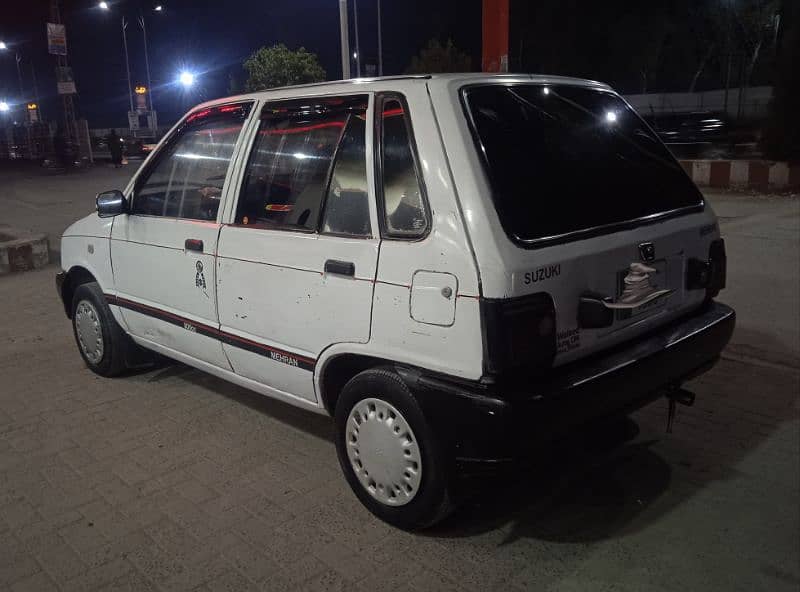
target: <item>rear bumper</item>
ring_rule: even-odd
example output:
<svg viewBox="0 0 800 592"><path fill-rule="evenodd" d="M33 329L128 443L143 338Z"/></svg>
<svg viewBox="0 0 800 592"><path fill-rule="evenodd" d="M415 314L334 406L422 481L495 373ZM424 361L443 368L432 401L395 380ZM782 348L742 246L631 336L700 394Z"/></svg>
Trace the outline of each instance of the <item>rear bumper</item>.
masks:
<svg viewBox="0 0 800 592"><path fill-rule="evenodd" d="M700 310L654 332L601 354L555 369L551 374L520 383L506 385L465 382L422 372L401 372L418 399L435 431L460 466L492 465L521 458L541 444L559 437L590 421L629 413L664 395L666 391L711 368L730 339L735 325L735 312L729 307L713 301Z"/></svg>

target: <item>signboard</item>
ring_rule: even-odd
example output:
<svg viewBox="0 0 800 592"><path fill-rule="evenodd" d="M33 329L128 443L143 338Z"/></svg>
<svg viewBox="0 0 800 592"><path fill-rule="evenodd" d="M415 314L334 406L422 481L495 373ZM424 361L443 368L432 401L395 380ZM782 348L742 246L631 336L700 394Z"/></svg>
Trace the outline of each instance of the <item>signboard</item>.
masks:
<svg viewBox="0 0 800 592"><path fill-rule="evenodd" d="M60 66L56 68L57 89L59 95L75 94L77 93L72 70L70 67Z"/></svg>
<svg viewBox="0 0 800 592"><path fill-rule="evenodd" d="M35 103L27 103L27 109L28 119L30 123L35 123L39 121L38 105Z"/></svg>
<svg viewBox="0 0 800 592"><path fill-rule="evenodd" d="M49 54L67 56L66 34L64 24L46 23L48 50Z"/></svg>
<svg viewBox="0 0 800 592"><path fill-rule="evenodd" d="M144 113L147 110L146 99L147 88L144 86L136 86L134 90L136 97L136 108L140 113Z"/></svg>
<svg viewBox="0 0 800 592"><path fill-rule="evenodd" d="M139 130L139 116L138 112L134 111L129 111L128 114L129 129L132 131L136 131Z"/></svg>

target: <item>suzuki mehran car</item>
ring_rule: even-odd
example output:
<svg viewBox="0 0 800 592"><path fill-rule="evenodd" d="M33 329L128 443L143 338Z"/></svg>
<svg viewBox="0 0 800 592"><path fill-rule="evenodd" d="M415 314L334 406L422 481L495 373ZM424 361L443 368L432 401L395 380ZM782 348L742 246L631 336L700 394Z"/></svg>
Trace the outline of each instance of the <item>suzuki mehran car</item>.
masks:
<svg viewBox="0 0 800 592"><path fill-rule="evenodd" d="M378 517L402 528L422 528L445 516L457 500L458 476L506 465L597 418L621 416L660 397L677 397L682 383L713 365L732 333L735 312L714 300L726 281L725 249L713 210L654 133L611 87L592 81L545 76L467 74L364 79L282 88L203 103L188 113L160 142L125 188L98 194L97 212L75 223L63 234L58 289L85 365L102 376L117 376L151 350L279 400L335 418L338 461L353 492Z"/></svg>

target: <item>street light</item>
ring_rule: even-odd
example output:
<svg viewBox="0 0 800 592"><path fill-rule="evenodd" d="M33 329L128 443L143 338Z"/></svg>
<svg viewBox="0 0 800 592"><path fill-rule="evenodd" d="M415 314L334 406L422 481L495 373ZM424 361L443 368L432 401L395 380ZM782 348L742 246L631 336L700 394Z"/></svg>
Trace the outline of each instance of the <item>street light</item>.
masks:
<svg viewBox="0 0 800 592"><path fill-rule="evenodd" d="M103 10L109 10L109 5L107 2L103 1L101 1L100 3L99 1L98 7Z"/></svg>
<svg viewBox="0 0 800 592"><path fill-rule="evenodd" d="M10 109L8 102L4 101L0 101L0 112L4 113L9 111Z"/></svg>
<svg viewBox="0 0 800 592"><path fill-rule="evenodd" d="M191 87L195 81L195 75L188 71L182 71L179 75L179 80L180 84L187 88Z"/></svg>
<svg viewBox="0 0 800 592"><path fill-rule="evenodd" d="M159 4L154 7L154 11L159 12L163 11L163 6Z"/></svg>
<svg viewBox="0 0 800 592"><path fill-rule="evenodd" d="M0 50L4 50L8 49L8 47L6 43L2 41L0 41Z"/></svg>

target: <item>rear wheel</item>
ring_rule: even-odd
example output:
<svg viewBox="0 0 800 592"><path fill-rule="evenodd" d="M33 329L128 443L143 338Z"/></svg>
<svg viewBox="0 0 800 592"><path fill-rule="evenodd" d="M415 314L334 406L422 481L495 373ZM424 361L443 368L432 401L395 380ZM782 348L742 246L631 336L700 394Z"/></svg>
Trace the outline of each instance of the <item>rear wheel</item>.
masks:
<svg viewBox="0 0 800 592"><path fill-rule="evenodd" d="M359 499L374 515L391 524L404 529L418 529L427 527L444 518L452 510L447 485L445 460L433 434L416 400L402 379L392 369L369 369L357 375L346 384L337 403L335 415L337 428L336 445L340 464L349 484Z"/></svg>
<svg viewBox="0 0 800 592"><path fill-rule="evenodd" d="M80 353L85 363L93 372L106 377L116 376L126 369L126 353L130 339L116 322L108 306L99 285L95 281L78 286L75 291L72 304L72 320L74 336Z"/></svg>

